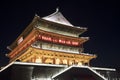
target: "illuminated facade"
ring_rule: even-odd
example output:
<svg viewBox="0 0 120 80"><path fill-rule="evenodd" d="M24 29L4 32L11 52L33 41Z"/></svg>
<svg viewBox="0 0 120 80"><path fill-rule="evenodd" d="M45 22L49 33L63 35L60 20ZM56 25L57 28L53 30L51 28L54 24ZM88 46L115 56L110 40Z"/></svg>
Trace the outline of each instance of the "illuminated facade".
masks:
<svg viewBox="0 0 120 80"><path fill-rule="evenodd" d="M86 28L73 26L70 22L68 22L62 14L57 10L56 12L48 16L41 18L38 16L36 14L33 20L28 26L17 39L16 41L12 43L9 47L12 51L8 54L9 59L10 57L10 62L17 61L15 60L22 62L31 62L35 63L52 64L59 64L74 65L72 64L81 65L89 65L90 60L97 57L96 56L96 55L89 54L84 52L83 44L90 39L88 38L90 37L80 37L78 36L87 30Z"/></svg>
<svg viewBox="0 0 120 80"><path fill-rule="evenodd" d="M88 38L90 37L79 37L80 35L86 31L87 31L87 28L82 27L78 27L71 24L57 9L56 12L48 16L42 18L37 15L36 14L32 21L27 27L20 35L11 45L7 47L7 48L12 51L6 56L10 58L9 64L8 64L0 69L0 80L115 80L119 79L120 80L120 78L118 73L116 73L116 69L104 68L95 67L91 67L89 63L93 59L97 57L96 55L92 54L84 53L84 51L83 44L90 39Z"/></svg>

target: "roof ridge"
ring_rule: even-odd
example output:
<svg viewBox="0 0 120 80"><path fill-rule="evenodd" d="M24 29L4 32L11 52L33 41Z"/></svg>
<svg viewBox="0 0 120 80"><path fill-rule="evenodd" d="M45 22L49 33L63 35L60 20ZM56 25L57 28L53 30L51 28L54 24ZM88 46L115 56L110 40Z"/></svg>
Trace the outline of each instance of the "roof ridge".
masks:
<svg viewBox="0 0 120 80"><path fill-rule="evenodd" d="M42 18L42 19L54 22L66 25L72 26L73 28L73 25L65 18L61 12L60 13L58 8L56 8L56 12L53 13L47 16L43 17Z"/></svg>
<svg viewBox="0 0 120 80"><path fill-rule="evenodd" d="M59 8L56 8L56 11L53 13L47 16L41 17L44 19L46 17L50 17L58 13L59 12Z"/></svg>

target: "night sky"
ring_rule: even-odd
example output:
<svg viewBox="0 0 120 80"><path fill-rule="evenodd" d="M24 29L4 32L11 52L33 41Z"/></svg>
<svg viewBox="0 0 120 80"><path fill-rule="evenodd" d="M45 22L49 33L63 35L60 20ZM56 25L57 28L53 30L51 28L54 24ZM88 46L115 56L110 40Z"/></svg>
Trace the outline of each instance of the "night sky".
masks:
<svg viewBox="0 0 120 80"><path fill-rule="evenodd" d="M90 38L90 40L84 44L85 50L85 52L92 54L96 54L98 56L97 58L92 60L91 63L92 66L109 67L120 67L120 30L119 32L120 26L120 6L118 1L117 0L109 1L100 1L94 1L88 0L90 1L84 0L38 0L33 0L15 1L11 0L7 1L4 0L4 1L1 0L0 3L0 66L7 63L8 62L8 58L5 57L5 54L9 52L6 48L8 46L12 43L27 26L32 20L35 14L37 14L41 17L47 16L48 15L56 11L56 8L59 7L60 12L74 25L76 26L87 27L88 29L89 30L82 35L80 36L89 36Z"/></svg>

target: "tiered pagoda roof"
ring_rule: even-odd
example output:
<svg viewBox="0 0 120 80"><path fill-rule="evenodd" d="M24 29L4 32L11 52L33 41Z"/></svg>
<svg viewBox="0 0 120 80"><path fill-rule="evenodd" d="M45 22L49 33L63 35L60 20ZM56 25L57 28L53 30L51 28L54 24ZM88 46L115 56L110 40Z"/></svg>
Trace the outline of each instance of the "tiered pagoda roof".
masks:
<svg viewBox="0 0 120 80"><path fill-rule="evenodd" d="M10 57L10 62L12 62L18 60L25 62L31 61L34 62L33 60L38 58L40 60L42 59L44 63L44 59L42 58L49 58L49 61L52 61L53 65L56 60L56 58L61 59L61 60L68 59L67 63L65 60L65 64L77 64L75 63L79 64L79 62L85 64L85 63L89 64L89 61L94 58L96 58L96 55L88 54L84 53L83 51L83 47L79 47L83 45L83 43L89 40L89 37L80 37L78 36L87 30L87 28L81 27L77 27L73 25L63 16L61 12L57 11L59 10L57 8L56 12L48 16L42 18L37 15L36 14L32 21L27 27L13 43L8 47L11 51L8 55L9 59ZM69 46L69 52L66 51L61 49L61 51L57 51L58 49L56 51L54 47L51 49L39 47L39 49L36 49L38 48L31 46L37 41L42 41L46 43L46 46L48 46L48 44L52 45L56 45L56 43L58 48L58 46L60 47L64 46L65 47L68 49ZM76 49L76 53L74 50L74 52L70 50L70 47ZM65 55L63 56L65 57L61 57L61 54ZM64 65L64 61L60 63L63 63ZM31 50L32 48L32 52ZM74 54L75 53L77 54ZM38 56L40 57L37 57Z"/></svg>
<svg viewBox="0 0 120 80"><path fill-rule="evenodd" d="M17 45L17 41L21 38L22 35L23 38L27 38L26 37L33 29L37 29L38 28L37 24L38 26L40 21L40 23L45 23L49 25L53 25L48 27L59 29L62 29L67 31L71 31L69 32L74 33L78 35L76 36L73 35L74 36L72 37L77 37L84 32L88 30L87 29L86 27L80 27L72 25L62 14L63 13L59 12L58 8L55 13L52 14L45 17L42 17L42 18L37 15L35 15L32 21L26 28L19 36L13 43L9 46L8 47L9 50L13 50ZM88 40L89 38L90 37L80 37L78 38L84 39L85 38L85 40ZM62 33L59 33L55 32L53 33L62 34L63 36L66 34ZM52 32L50 30L42 29L45 31ZM66 35L69 36L67 37L72 36L72 33L71 35ZM56 25L58 27L55 27ZM53 26L54 24L55 26ZM40 30L39 28L38 30Z"/></svg>
<svg viewBox="0 0 120 80"><path fill-rule="evenodd" d="M63 16L61 12L57 9L56 12L48 16L42 18L37 15L36 14L32 21L27 27L20 35L11 45L7 47L7 48L12 51L7 55L10 59L9 64L4 67L0 68L0 72L6 71L7 67L9 69L7 76L10 74L10 78L11 78L15 80L28 80L32 79L33 80L39 79L43 80L44 79L49 80L47 79L54 80L62 79L61 80L69 79L73 79L98 80L105 80L110 79L107 73L111 71L112 72L117 70L113 69L107 69L103 68L91 67L89 65L90 60L91 60L97 56L93 54L84 53L84 51L80 51L80 49L83 49L83 43L89 40L89 37L80 37L78 36L87 30L87 28L81 27L77 27L73 25ZM5 77L6 75L2 74L5 76L0 76L1 77ZM106 70L106 73L102 72ZM10 71L10 67L11 65L11 69ZM104 74L104 76L102 75L100 74ZM118 79L116 78L112 77L115 79ZM39 48L38 46L39 43Z"/></svg>

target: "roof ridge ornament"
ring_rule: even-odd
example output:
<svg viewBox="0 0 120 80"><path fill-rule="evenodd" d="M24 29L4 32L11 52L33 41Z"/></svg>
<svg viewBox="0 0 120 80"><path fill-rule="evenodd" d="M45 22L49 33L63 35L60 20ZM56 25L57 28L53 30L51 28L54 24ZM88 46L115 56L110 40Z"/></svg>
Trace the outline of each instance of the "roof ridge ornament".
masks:
<svg viewBox="0 0 120 80"><path fill-rule="evenodd" d="M41 17L36 14L38 13L35 13L35 17Z"/></svg>
<svg viewBox="0 0 120 80"><path fill-rule="evenodd" d="M35 15L36 16L38 16L36 12Z"/></svg>
<svg viewBox="0 0 120 80"><path fill-rule="evenodd" d="M59 12L59 7L57 7L55 12L47 16L41 18L43 19L57 23L65 25L72 26L73 28L73 25L63 16L61 12Z"/></svg>
<svg viewBox="0 0 120 80"><path fill-rule="evenodd" d="M47 16L41 18L43 18L43 19L47 17L50 17L58 13L59 12L59 8L57 7L55 12Z"/></svg>
<svg viewBox="0 0 120 80"><path fill-rule="evenodd" d="M56 10L56 12L59 12L59 7L57 7Z"/></svg>

